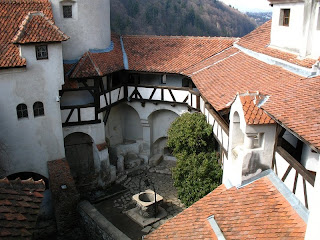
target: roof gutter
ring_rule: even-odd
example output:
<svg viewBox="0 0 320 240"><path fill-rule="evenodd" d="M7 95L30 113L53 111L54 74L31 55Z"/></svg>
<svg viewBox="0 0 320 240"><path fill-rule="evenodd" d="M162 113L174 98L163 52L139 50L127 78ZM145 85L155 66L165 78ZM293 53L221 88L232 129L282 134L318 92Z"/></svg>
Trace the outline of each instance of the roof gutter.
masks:
<svg viewBox="0 0 320 240"><path fill-rule="evenodd" d="M211 216L207 218L207 219L211 226L218 240L226 240L226 239L223 234L214 217L214 215Z"/></svg>

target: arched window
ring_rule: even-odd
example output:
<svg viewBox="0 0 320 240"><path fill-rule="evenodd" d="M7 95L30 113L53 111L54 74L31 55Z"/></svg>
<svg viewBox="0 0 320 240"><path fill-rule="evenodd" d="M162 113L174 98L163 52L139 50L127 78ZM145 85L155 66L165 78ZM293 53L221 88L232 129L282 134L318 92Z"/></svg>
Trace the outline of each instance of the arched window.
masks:
<svg viewBox="0 0 320 240"><path fill-rule="evenodd" d="M19 104L16 109L17 111L17 115L18 119L23 118L28 118L28 114L27 105L25 104Z"/></svg>
<svg viewBox="0 0 320 240"><path fill-rule="evenodd" d="M33 106L34 116L35 117L39 116L43 116L44 114L44 107L42 102L35 102Z"/></svg>

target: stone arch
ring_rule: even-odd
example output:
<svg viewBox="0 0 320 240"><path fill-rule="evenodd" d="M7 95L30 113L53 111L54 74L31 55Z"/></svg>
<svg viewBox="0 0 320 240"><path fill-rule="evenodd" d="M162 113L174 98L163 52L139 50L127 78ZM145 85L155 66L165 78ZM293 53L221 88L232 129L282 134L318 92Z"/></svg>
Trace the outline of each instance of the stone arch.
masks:
<svg viewBox="0 0 320 240"><path fill-rule="evenodd" d="M94 173L95 169L94 164L93 145L94 141L89 135L81 132L76 132L66 136L64 140L65 151L66 155L67 162L69 163L71 174L77 182L78 179Z"/></svg>
<svg viewBox="0 0 320 240"><path fill-rule="evenodd" d="M171 110L163 109L162 110L158 110L151 113L148 118L148 121L150 125L151 154L155 154L159 153L163 154L166 146L167 136L168 129L170 128L171 124L179 115Z"/></svg>
<svg viewBox="0 0 320 240"><path fill-rule="evenodd" d="M106 136L109 140L111 145L114 145L130 141L134 142L138 140L142 140L143 136L143 132L139 113L136 110L136 109L130 106L125 103L121 103L111 109L106 126Z"/></svg>

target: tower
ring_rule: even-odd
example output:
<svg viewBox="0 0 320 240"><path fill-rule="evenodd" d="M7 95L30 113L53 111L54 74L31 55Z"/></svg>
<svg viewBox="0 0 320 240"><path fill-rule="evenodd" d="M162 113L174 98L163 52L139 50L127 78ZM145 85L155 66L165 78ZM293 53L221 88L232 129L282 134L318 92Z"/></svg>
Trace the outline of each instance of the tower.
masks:
<svg viewBox="0 0 320 240"><path fill-rule="evenodd" d="M64 60L78 60L84 53L90 49L97 49L102 50L108 48L111 43L110 16L110 0L51 0L52 4L54 19L57 26L70 37L69 41L63 44L63 56Z"/></svg>

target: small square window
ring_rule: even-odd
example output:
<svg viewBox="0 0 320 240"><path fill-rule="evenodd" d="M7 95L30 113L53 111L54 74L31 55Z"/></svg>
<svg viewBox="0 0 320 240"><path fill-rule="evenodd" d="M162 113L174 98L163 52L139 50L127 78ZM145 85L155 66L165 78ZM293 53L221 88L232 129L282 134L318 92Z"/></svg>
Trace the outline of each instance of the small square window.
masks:
<svg viewBox="0 0 320 240"><path fill-rule="evenodd" d="M72 6L70 5L66 5L68 6L63 6L63 17L66 18L72 18Z"/></svg>
<svg viewBox="0 0 320 240"><path fill-rule="evenodd" d="M48 59L48 54L47 45L40 45L35 47L36 51L36 56L37 60L46 59Z"/></svg>
<svg viewBox="0 0 320 240"><path fill-rule="evenodd" d="M290 20L290 9L281 9L280 16L280 25L283 26L289 26Z"/></svg>

